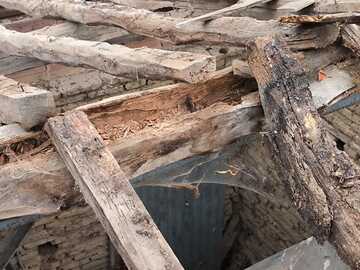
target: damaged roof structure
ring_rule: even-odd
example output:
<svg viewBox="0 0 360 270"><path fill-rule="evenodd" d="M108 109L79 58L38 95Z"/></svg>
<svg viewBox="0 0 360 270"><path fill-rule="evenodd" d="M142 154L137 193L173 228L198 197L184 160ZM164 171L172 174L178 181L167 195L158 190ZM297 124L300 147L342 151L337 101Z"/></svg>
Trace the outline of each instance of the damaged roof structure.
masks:
<svg viewBox="0 0 360 270"><path fill-rule="evenodd" d="M198 269L218 270L317 269L360 270L360 141L359 137L360 107L360 25L360 2L356 0L179 0L0 0L0 269L137 269L141 270ZM159 195L141 197L138 189L151 187L171 189L191 194L190 198L183 195L177 204L174 193L168 193L164 202ZM190 211L192 204L207 208L199 214ZM215 186L212 200L203 186ZM151 206L144 198L157 202Z"/></svg>

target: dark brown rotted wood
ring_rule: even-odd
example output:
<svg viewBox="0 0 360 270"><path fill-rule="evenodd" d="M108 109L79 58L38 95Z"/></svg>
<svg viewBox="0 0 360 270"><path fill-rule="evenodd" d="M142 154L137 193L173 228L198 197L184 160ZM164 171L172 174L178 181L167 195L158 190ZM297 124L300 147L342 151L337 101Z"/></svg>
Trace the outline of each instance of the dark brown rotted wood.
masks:
<svg viewBox="0 0 360 270"><path fill-rule="evenodd" d="M102 139L95 128L88 119L84 112L69 112L64 115L49 119L47 130L64 162L79 186L87 203L91 206L117 250L124 260L129 269L148 270L184 269L158 229L124 173L111 153L106 147Z"/></svg>
<svg viewBox="0 0 360 270"><path fill-rule="evenodd" d="M301 215L312 228L317 238L321 240L329 239L334 245L345 261L355 269L360 269L360 170L346 154L335 147L313 103L309 89L309 83L302 67L278 42L268 38L262 38L255 42L249 58L251 70L258 82L261 100L267 122L271 125L272 131L269 135L272 145L274 158L277 162L281 174Z"/></svg>
<svg viewBox="0 0 360 270"><path fill-rule="evenodd" d="M316 23L320 24L331 23L339 22L346 23L359 23L360 21L360 13L338 13L336 14L312 15L298 15L284 16L280 18L280 22L285 23L311 24L316 24Z"/></svg>

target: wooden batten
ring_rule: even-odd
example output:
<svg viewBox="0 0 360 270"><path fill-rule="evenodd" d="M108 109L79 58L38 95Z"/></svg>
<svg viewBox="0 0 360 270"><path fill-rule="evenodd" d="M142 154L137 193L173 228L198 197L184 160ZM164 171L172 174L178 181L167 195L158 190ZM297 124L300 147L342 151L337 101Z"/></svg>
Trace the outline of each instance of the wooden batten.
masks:
<svg viewBox="0 0 360 270"><path fill-rule="evenodd" d="M79 187L86 201L92 208L119 253L129 269L146 270L166 270L170 269L179 270L183 268L152 219L142 202L131 185L128 179L94 127L83 112L67 112L64 116L58 116L48 120L47 130L56 148Z"/></svg>
<svg viewBox="0 0 360 270"><path fill-rule="evenodd" d="M45 35L36 35L12 31L0 26L1 50L10 55L24 56L36 58L43 61L53 63L62 63L73 66L83 66L98 69L109 74L136 79L140 78L163 79L174 79L193 83L207 78L211 72L215 71L215 59L209 56L183 52L172 52L155 49L142 48L134 49L119 45L111 45L107 43L79 40L71 38L60 38L49 37Z"/></svg>

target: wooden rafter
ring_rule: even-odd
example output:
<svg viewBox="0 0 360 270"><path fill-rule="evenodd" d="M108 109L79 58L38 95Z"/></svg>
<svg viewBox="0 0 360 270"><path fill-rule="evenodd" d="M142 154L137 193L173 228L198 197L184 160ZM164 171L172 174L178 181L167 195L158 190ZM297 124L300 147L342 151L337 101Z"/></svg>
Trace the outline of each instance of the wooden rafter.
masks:
<svg viewBox="0 0 360 270"><path fill-rule="evenodd" d="M17 9L32 16L41 17L47 17L64 18L68 20L84 24L93 25L103 24L108 25L115 25L136 34L147 36L163 40L171 41L176 44L198 42L213 44L230 44L236 46L245 46L256 37L271 35L279 35L286 41L291 48L296 49L322 48L333 43L337 40L338 36L337 26L321 26L301 31L295 26L284 26L274 20L262 21L246 17L240 17L236 18L228 17L220 18L212 21L205 25L201 23L195 23L188 27L178 28L177 24L183 21L183 19L167 17L145 10L131 8L107 3L89 2L84 3L79 1L69 0L59 2L55 0L30 0L26 1L18 0L0 0L0 5L10 8Z"/></svg>
<svg viewBox="0 0 360 270"><path fill-rule="evenodd" d="M124 173L98 133L87 117L85 113L79 111L65 113L65 115L52 118L48 121L47 130L56 148L72 175L76 180L85 199L92 208L119 253L122 257L129 269L140 270L166 270L170 269L179 270L183 268L152 219Z"/></svg>

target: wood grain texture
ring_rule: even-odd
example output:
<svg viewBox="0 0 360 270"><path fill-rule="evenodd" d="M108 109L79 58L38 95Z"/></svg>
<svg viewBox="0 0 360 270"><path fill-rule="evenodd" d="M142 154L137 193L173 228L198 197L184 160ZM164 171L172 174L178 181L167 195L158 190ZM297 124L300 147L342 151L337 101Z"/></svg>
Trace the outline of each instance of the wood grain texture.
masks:
<svg viewBox="0 0 360 270"><path fill-rule="evenodd" d="M68 0L59 2L55 0L30 0L26 1L18 0L0 0L0 5L10 8L16 9L35 17L48 17L63 18L67 20L89 25L114 25L136 34L152 37L157 39L170 41L176 44L198 42L210 44L231 44L235 46L245 46L256 37L272 35L279 35L286 41L291 48L298 49L321 48L325 47L335 42L338 36L337 26L326 27L322 26L309 29L299 29L295 26L286 26L280 25L276 20L262 21L246 17L226 17L217 19L210 22L205 25L202 22L194 23L187 27L179 28L176 25L184 20L180 18L176 18L166 17L150 11L106 3L90 2L81 2L72 0Z"/></svg>
<svg viewBox="0 0 360 270"><path fill-rule="evenodd" d="M80 40L62 37L57 38L44 35L36 35L29 33L21 33L8 30L0 25L0 46L2 51L10 55L25 56L36 58L43 61L53 63L62 63L73 66L80 66L89 67L100 70L113 75L132 78L171 79L179 80L189 82L196 82L206 79L216 68L215 60L213 57L183 52L174 52L145 48L132 49L121 45L111 45L107 43Z"/></svg>
<svg viewBox="0 0 360 270"><path fill-rule="evenodd" d="M47 131L70 172L75 179L87 203L91 206L117 250L129 268L143 270L143 269L154 270L183 269L180 263L152 219L124 173L111 153L106 147L102 139L95 128L88 119L85 113L78 111L65 113L64 117L60 116L49 119L47 127Z"/></svg>
<svg viewBox="0 0 360 270"><path fill-rule="evenodd" d="M177 24L178 27L183 27L192 23L197 22L204 22L212 20L221 17L223 17L231 15L236 12L238 12L252 7L258 5L262 4L266 2L273 1L271 0L241 0L235 4L230 6L223 9L212 12L193 18L191 18Z"/></svg>
<svg viewBox="0 0 360 270"><path fill-rule="evenodd" d="M360 12L360 2L356 0L316 0L315 8L315 12L320 13L333 13L352 12Z"/></svg>
<svg viewBox="0 0 360 270"><path fill-rule="evenodd" d="M360 269L360 211L359 182L360 169L348 156L345 152L339 151L334 144L325 128L323 121L317 112L309 90L309 84L302 67L295 59L274 40L264 38L256 41L249 62L252 71L258 82L260 94L265 116L273 131L268 135L273 146L274 156L285 183L300 213L313 230L317 238L321 240L329 240L336 248L340 256L355 270Z"/></svg>

